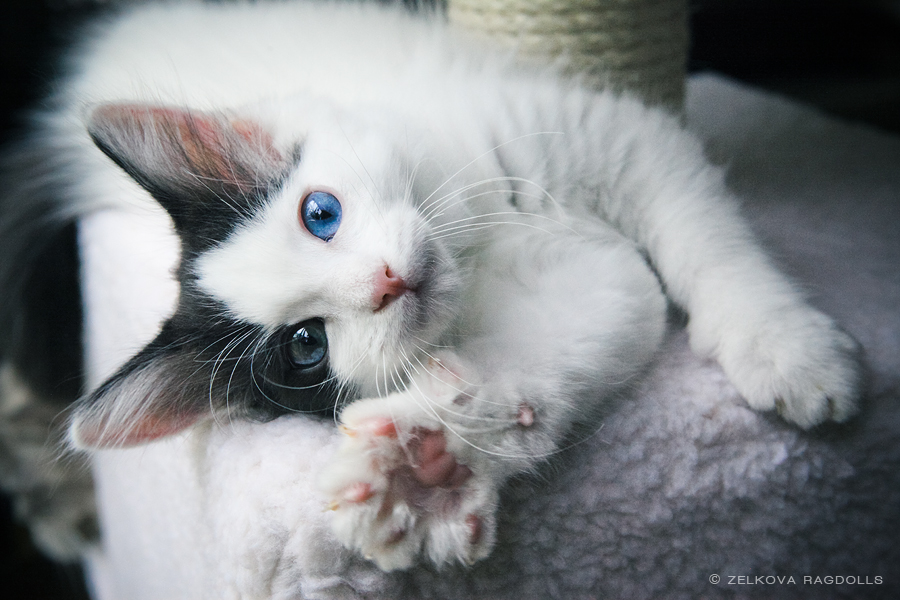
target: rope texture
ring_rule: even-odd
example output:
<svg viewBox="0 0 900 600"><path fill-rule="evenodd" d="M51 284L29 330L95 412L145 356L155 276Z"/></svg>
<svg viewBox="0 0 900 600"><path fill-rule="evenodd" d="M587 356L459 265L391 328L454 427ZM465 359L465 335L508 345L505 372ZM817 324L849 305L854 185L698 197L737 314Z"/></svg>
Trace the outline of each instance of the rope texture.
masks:
<svg viewBox="0 0 900 600"><path fill-rule="evenodd" d="M525 59L559 61L570 74L581 76L584 82L599 88L634 91L650 103L680 107L683 101L688 44L687 0L448 0L448 19L454 24L513 48Z"/></svg>

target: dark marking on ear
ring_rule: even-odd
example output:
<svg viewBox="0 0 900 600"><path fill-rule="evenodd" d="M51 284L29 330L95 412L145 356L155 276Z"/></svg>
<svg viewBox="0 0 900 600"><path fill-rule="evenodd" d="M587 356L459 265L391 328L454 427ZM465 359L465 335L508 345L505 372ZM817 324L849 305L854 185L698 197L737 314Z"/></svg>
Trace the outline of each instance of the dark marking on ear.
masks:
<svg viewBox="0 0 900 600"><path fill-rule="evenodd" d="M148 364L122 373L105 384L85 403L76 410L70 430L70 439L78 448L128 447L148 442L180 432L204 418L212 415L212 410L204 410L197 403L197 399L188 395L197 388L184 381L184 387L179 389L177 375L179 368L165 360L155 364Z"/></svg>
<svg viewBox="0 0 900 600"><path fill-rule="evenodd" d="M273 189L279 186L293 164L291 155L286 158L275 147L272 137L258 124L253 121L180 108L134 104L105 104L95 109L89 118L88 131L97 146L161 204L170 214L183 242L190 247L198 240L221 239L237 223L251 216Z"/></svg>
<svg viewBox="0 0 900 600"><path fill-rule="evenodd" d="M331 374L326 360L315 369L304 371L292 368L286 356L284 331L268 333L260 326L230 319L211 297L194 294L183 295L179 309L164 325L159 335L98 389L79 402L73 415L70 438L74 445L84 448L133 446L177 433L203 420L215 418L224 424L235 417L267 421L289 412L333 416L337 387L330 384Z"/></svg>
<svg viewBox="0 0 900 600"><path fill-rule="evenodd" d="M196 350L183 343L179 343L170 318L157 337L94 392L79 402L73 415L69 438L78 447L87 448L132 446L176 433L213 414L208 402L208 369L198 369L193 363L196 358Z"/></svg>

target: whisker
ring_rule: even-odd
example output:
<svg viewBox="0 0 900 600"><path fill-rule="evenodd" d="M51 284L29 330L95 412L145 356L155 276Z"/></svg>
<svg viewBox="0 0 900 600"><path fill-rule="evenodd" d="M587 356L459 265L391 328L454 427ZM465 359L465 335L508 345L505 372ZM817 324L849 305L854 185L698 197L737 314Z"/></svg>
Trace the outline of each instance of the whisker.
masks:
<svg viewBox="0 0 900 600"><path fill-rule="evenodd" d="M493 417L472 415L456 411L448 407L435 405L444 412L470 421L476 421L502 423L506 423L507 421L498 417ZM454 386L450 386L461 395L467 396L471 399L475 400L476 398L466 391L460 390ZM428 375L433 377L422 362L416 357L416 359ZM482 432L495 430L493 429L481 430ZM430 399L425 399L430 403L431 403Z"/></svg>
<svg viewBox="0 0 900 600"><path fill-rule="evenodd" d="M427 396L415 380L413 380L413 384L425 402L423 408L428 410L444 427L448 431L452 433L464 443L474 449L486 454L506 458L521 458L517 455L506 454L494 451L481 447L465 437L465 436L442 417L437 411ZM483 433L496 430L498 428L493 428L474 433ZM419 363L424 369L424 364ZM441 408L446 411L447 409L443 407Z"/></svg>
<svg viewBox="0 0 900 600"><path fill-rule="evenodd" d="M540 227L526 223L515 221L497 221L488 223L474 224L452 228L437 235L429 237L430 240L436 240L448 238L461 235L470 232L474 232L499 226L506 225L514 225L536 230L548 234L552 234L552 232Z"/></svg>
<svg viewBox="0 0 900 600"><path fill-rule="evenodd" d="M217 412L215 409L214 386L217 375L231 351L254 333L253 329L242 332L235 332L234 336L218 354L212 362L213 366L209 381L208 394L209 406L215 422L219 426L224 425L219 422ZM226 415L230 415L230 402L228 386L230 386L230 379L227 387L226 385L225 403ZM232 371L232 376L238 364L237 360Z"/></svg>
<svg viewBox="0 0 900 600"><path fill-rule="evenodd" d="M548 131L546 132L537 132L521 135L501 143L486 151L473 159L450 176L427 197L423 201L423 205L427 203L436 193L454 178L474 164L486 156L507 145L527 138L542 135L566 135L562 132L558 131Z"/></svg>
<svg viewBox="0 0 900 600"><path fill-rule="evenodd" d="M448 345L443 345L427 341L417 336L410 336L415 340L431 347L441 349L449 349L454 346Z"/></svg>
<svg viewBox="0 0 900 600"><path fill-rule="evenodd" d="M427 161L436 162L432 159L426 158L421 158L416 164L411 171L407 173L406 184L403 197L404 203L409 203L412 196L412 192L415 179L420 167Z"/></svg>
<svg viewBox="0 0 900 600"><path fill-rule="evenodd" d="M431 220L437 212L445 208L456 205L487 193L503 193L509 190L490 190L482 194L478 194L474 196L466 196L450 205L446 204L457 195L486 184L502 182L506 181L506 177L496 177L473 182L453 190L442 196L428 203L424 202L420 204L420 210L424 220Z"/></svg>
<svg viewBox="0 0 900 600"><path fill-rule="evenodd" d="M564 212L561 205L549 191L532 180L516 176L499 176L478 181L464 186L445 195L431 203L428 207L423 207L423 217L427 220L431 220L437 211L450 208L464 202L486 195L495 193L504 194L514 194L527 197L538 198L547 197L556 208L558 215L562 216ZM523 183L536 187L540 194L530 194L521 190L509 189L500 189L490 190L471 196L464 197L451 204L439 204L444 201L448 202L456 195L482 185L501 182L512 182Z"/></svg>
<svg viewBox="0 0 900 600"><path fill-rule="evenodd" d="M251 217L251 213L245 212L241 206L233 203L227 199L221 196L211 187L206 183L207 181L214 182L227 183L226 181L218 178L207 177L188 171L186 174L194 179L210 192L211 195L217 200L221 202L243 219Z"/></svg>
<svg viewBox="0 0 900 600"><path fill-rule="evenodd" d="M377 201L374 204L374 209L378 214L372 216L377 218L382 222L382 227L386 227L386 220L380 204L378 201L381 196L378 183L374 179L359 155L349 137L343 127L339 126L342 134L350 149L372 186L371 189L353 165L341 154L336 152L335 153L353 172L368 192L371 197ZM369 211L368 204L362 204L366 206Z"/></svg>
<svg viewBox="0 0 900 600"><path fill-rule="evenodd" d="M252 352L250 352L250 374L251 380L255 380L253 376L253 360L265 336L261 333L257 333L255 342L247 345L235 361L226 386L225 395L226 415L230 422L232 429L234 429L233 413L230 409L230 396L232 383L241 361L252 348Z"/></svg>
<svg viewBox="0 0 900 600"><path fill-rule="evenodd" d="M429 353L423 348L416 346L419 351L435 362L440 363L440 359ZM477 387L478 384L469 381L456 374L458 379L470 387ZM505 403L494 402L484 399L479 399L479 402L500 406L509 406ZM455 390L462 394L466 393L454 387ZM421 366L427 371L427 367L419 361Z"/></svg>

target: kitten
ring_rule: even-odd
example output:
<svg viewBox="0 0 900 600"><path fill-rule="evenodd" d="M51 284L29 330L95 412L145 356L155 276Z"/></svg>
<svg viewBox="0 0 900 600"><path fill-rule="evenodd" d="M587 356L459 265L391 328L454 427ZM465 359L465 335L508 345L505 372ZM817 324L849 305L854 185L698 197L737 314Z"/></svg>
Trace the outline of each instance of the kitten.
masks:
<svg viewBox="0 0 900 600"><path fill-rule="evenodd" d="M237 6L193 5L143 8L99 32L44 127L68 162L58 177L71 178L64 209L71 214L156 201L168 214L181 243L178 306L153 341L80 402L72 421L70 439L81 448L135 445L170 435L205 419L269 419L290 413L337 414L348 437L321 487L332 497L334 533L385 570L407 568L419 560L471 563L488 555L494 543L498 490L509 477L528 471L555 451L576 422L588 420L651 361L665 333L667 298L688 312L692 347L715 358L753 409L777 411L803 428L853 415L861 384L856 345L775 269L754 240L718 169L706 163L700 143L681 128L677 118L625 96L590 91L543 71L522 67L458 38L435 19L415 19L394 10L354 5L257 3Z"/></svg>

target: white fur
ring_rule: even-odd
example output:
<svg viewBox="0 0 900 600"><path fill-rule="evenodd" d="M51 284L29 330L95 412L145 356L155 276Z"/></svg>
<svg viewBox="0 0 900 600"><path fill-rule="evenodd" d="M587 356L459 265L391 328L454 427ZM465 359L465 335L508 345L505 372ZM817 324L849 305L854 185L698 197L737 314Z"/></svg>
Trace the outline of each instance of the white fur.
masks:
<svg viewBox="0 0 900 600"><path fill-rule="evenodd" d="M718 170L708 165L699 142L680 128L677 118L645 108L635 100L594 93L557 81L552 73L523 72L497 57L477 57L435 24L417 22L374 7L291 4L144 8L106 30L87 48L62 99L65 108L50 123L69 150L80 210L149 205L152 201L92 147L79 121L86 105L104 101L174 103L200 109L230 109L261 122L281 147L303 142L305 156L272 206L198 264L201 285L240 317L272 327L312 316L326 317L334 370L369 394L380 396L412 379L407 395L370 400L390 417L401 397L425 427L445 427L449 437L475 445L453 444L453 451L480 473L472 498L489 498L513 474L529 469L555 450L573 422L596 412L598 405L649 362L664 330L664 303L658 285L638 252L647 252L670 297L688 311L693 347L716 357L746 400L758 410L778 406L785 417L806 428L827 419L844 420L853 412L859 383L853 343L828 318L808 307L793 286L770 265L743 222ZM432 329L410 333L402 303L373 314L370 304L373 275L386 264L402 272L425 243L435 244L444 260L439 276L458 305L443 307ZM418 392L429 344L450 344L478 390L466 413L434 421L430 394ZM306 189L334 189L346 208L341 231L328 246L306 234L297 221L297 207ZM451 535L426 554L437 563L472 555ZM517 409L523 401L535 408L535 425L523 434L517 426ZM409 565L422 548L415 542L397 559L383 558L386 568ZM499 424L485 432L466 430L454 437L466 419L486 419ZM346 512L335 517L337 532L348 517L364 531L374 520Z"/></svg>
<svg viewBox="0 0 900 600"><path fill-rule="evenodd" d="M436 350L427 361L414 365L414 378L407 391L353 403L341 415L342 424L351 431L322 480L323 489L334 498L334 530L340 541L370 557L385 570L411 567L420 553L435 563L460 562L470 564L487 556L494 542L495 516L500 486L512 475L533 469L535 464L558 451L560 442L576 420L587 421L597 416L598 403L629 382L654 354L664 334L665 302L654 276L629 244L611 231L598 230L595 239L579 240L542 232L518 231L511 234L485 257L469 299L466 329L470 335L454 356ZM461 489L461 504L446 512L424 510L412 502L396 501L389 517L379 516L380 506L390 496L388 474L402 460L406 438L416 428L444 431L448 450L474 473ZM402 433L395 439L376 439L362 434L368 421L389 417ZM378 493L364 504L342 501L343 491L364 482ZM467 536L466 519L479 518L482 535L474 544ZM529 412L528 421L518 419L523 408ZM397 531L405 534L401 541L390 539Z"/></svg>

